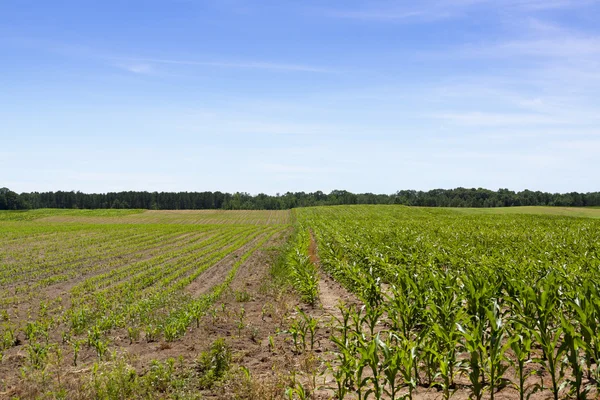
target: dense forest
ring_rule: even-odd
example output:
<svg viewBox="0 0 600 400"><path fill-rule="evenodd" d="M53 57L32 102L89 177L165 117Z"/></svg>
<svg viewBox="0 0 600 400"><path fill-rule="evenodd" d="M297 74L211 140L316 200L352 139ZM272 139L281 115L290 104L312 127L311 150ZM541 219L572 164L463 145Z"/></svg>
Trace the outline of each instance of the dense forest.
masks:
<svg viewBox="0 0 600 400"><path fill-rule="evenodd" d="M457 188L453 189L438 189L427 191L402 190L390 195L366 193L356 194L341 190L334 190L328 194L318 191L309 193L298 192L273 195L261 194L209 192L126 192L95 194L62 191L41 193L35 192L18 194L3 187L0 191L0 210L10 210L48 208L72 208L89 209L112 208L157 209L266 209L271 210L323 205L370 204L399 204L415 206L454 207L499 207L539 205L548 206L600 206L600 192L586 193L550 193L526 190L518 192L502 189L495 191L480 188L476 189Z"/></svg>

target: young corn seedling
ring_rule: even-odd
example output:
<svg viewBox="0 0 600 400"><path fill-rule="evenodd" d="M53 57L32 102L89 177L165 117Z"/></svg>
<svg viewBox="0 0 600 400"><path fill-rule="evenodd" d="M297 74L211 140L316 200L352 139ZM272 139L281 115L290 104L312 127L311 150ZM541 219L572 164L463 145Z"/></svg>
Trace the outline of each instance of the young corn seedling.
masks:
<svg viewBox="0 0 600 400"><path fill-rule="evenodd" d="M90 347L95 349L99 360L102 360L108 349L108 343L101 339L102 335L98 327L94 326L92 330L88 331L87 345Z"/></svg>
<svg viewBox="0 0 600 400"><path fill-rule="evenodd" d="M309 393L300 382L295 382L294 386L292 387L288 387L285 392L286 397L290 400L307 400L311 398Z"/></svg>
<svg viewBox="0 0 600 400"><path fill-rule="evenodd" d="M296 318L290 326L288 330L292 337L294 343L295 353L300 354L306 350L306 337L309 331L309 327L307 321L309 317L304 313L298 309L299 314L303 317L299 318Z"/></svg>
<svg viewBox="0 0 600 400"><path fill-rule="evenodd" d="M28 354L28 358L31 366L35 369L43 370L46 365L50 348L50 346L43 343L39 343L35 341L30 341L26 347Z"/></svg>
<svg viewBox="0 0 600 400"><path fill-rule="evenodd" d="M78 356L81 348L81 344L83 344L83 341L79 340L75 340L71 342L71 345L73 349L73 364L71 364L75 367L77 366Z"/></svg>
<svg viewBox="0 0 600 400"><path fill-rule="evenodd" d="M238 332L238 336L241 336L241 331L244 329L245 325L245 308L243 307L242 306L238 315L238 321L237 326Z"/></svg>
<svg viewBox="0 0 600 400"><path fill-rule="evenodd" d="M313 317L305 313L301 309L297 309L299 313L302 318L302 326L306 332L304 336L306 336L306 334L310 334L310 349L313 350L316 337L316 332L318 329L318 321Z"/></svg>
<svg viewBox="0 0 600 400"><path fill-rule="evenodd" d="M275 344L274 339L272 335L269 335L268 340L269 351L272 353L275 351Z"/></svg>

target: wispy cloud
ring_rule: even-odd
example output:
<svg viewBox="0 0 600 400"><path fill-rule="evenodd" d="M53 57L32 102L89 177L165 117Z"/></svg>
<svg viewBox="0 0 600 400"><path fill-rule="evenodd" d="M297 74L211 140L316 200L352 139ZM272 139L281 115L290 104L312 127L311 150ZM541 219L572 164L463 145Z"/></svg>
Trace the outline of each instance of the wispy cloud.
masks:
<svg viewBox="0 0 600 400"><path fill-rule="evenodd" d="M560 36L537 39L527 39L515 40L475 47L470 46L463 49L461 53L471 56L502 57L528 56L545 57L554 57L558 58L594 56L600 55L600 37L594 36L587 36L572 35L568 36Z"/></svg>
<svg viewBox="0 0 600 400"><path fill-rule="evenodd" d="M440 20L465 16L471 12L479 10L484 7L491 10L518 12L531 12L555 9L578 8L598 3L600 0L423 0L418 2L398 2L392 1L382 2L364 1L362 7L353 9L329 9L322 12L326 15L332 17L361 20L367 20L397 22L434 22Z"/></svg>
<svg viewBox="0 0 600 400"><path fill-rule="evenodd" d="M368 9L364 10L333 10L326 13L332 16L342 18L368 20L393 21L405 21L423 17L426 15L424 12L415 10L414 11L398 9L400 10L378 9Z"/></svg>
<svg viewBox="0 0 600 400"><path fill-rule="evenodd" d="M154 71L151 65L146 63L131 63L129 64L118 64L117 67L121 68L127 71L137 74L149 74L153 72Z"/></svg>
<svg viewBox="0 0 600 400"><path fill-rule="evenodd" d="M524 9L529 10L543 10L565 8L573 8L582 7L598 3L598 0L516 0L511 2Z"/></svg>
<svg viewBox="0 0 600 400"><path fill-rule="evenodd" d="M467 126L487 127L508 126L543 125L553 125L567 122L558 118L542 114L512 113L495 113L473 112L461 112L459 113L444 113L431 115L432 118L443 120L457 124Z"/></svg>
<svg viewBox="0 0 600 400"><path fill-rule="evenodd" d="M163 64L212 67L225 68L255 69L266 70L290 71L303 72L328 73L335 72L332 69L318 66L299 64L294 64L259 61L205 61L197 60L175 59L151 58L127 58L122 60L131 62L146 63L141 65L154 64Z"/></svg>
<svg viewBox="0 0 600 400"><path fill-rule="evenodd" d="M0 44L7 44L12 46L47 51L69 58L91 59L106 63L113 67L117 67L135 74L151 74L158 73L156 65L173 65L241 69L252 69L270 71L281 71L315 73L335 73L340 71L329 67L309 64L280 62L268 60L213 60L148 57L141 56L135 57L127 57L117 53L108 52L88 46L78 45L45 39L22 37L0 37Z"/></svg>
<svg viewBox="0 0 600 400"><path fill-rule="evenodd" d="M318 174L330 172L334 172L334 169L327 167L318 167L302 165L291 164L273 163L264 163L259 165L259 167L263 172L270 173L284 173L291 174L289 173L308 174Z"/></svg>

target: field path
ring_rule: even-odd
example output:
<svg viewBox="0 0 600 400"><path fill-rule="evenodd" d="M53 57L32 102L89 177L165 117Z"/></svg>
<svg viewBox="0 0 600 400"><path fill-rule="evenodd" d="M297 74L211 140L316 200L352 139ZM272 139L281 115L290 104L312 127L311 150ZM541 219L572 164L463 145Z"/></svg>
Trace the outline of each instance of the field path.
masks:
<svg viewBox="0 0 600 400"><path fill-rule="evenodd" d="M359 302L355 295L349 292L341 285L322 270L320 260L318 254L318 248L313 231L311 229L310 234L309 257L311 262L316 265L320 272L319 287L319 300L324 313L329 314L336 317L341 316L338 307L341 302L348 304L358 304Z"/></svg>

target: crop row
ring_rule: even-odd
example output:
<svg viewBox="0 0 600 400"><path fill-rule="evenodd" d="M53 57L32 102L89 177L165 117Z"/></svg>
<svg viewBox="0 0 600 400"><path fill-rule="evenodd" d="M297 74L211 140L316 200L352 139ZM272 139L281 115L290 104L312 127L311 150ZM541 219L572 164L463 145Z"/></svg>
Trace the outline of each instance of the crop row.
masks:
<svg viewBox="0 0 600 400"><path fill-rule="evenodd" d="M160 211L146 211L142 213L121 216L119 217L100 217L80 215L58 216L52 216L41 219L39 222L47 222L67 224L71 223L96 224L162 224L195 225L229 224L238 225L272 225L289 224L289 211L281 210L268 211L264 210L176 210L169 211L165 210Z"/></svg>
<svg viewBox="0 0 600 400"><path fill-rule="evenodd" d="M122 336L124 331L132 341L141 340L152 341L160 339L174 340L184 334L194 320L198 322L208 306L218 298L232 280L239 266L271 237L285 229L286 225L211 225L189 226L165 225L81 225L76 229L62 229L65 225L50 224L33 226L29 221L21 225L13 224L24 237L32 233L42 238L41 244L29 243L35 253L40 252L40 263L35 256L20 256L16 251L18 244L11 235L0 235L1 240L9 240L10 254L4 258L13 269L7 277L19 270L27 276L20 285L0 283L3 294L0 302L14 305L2 313L0 327L0 354L19 344L24 345L33 366L39 364L49 349L60 344L71 346L75 365L82 344L94 349L101 358L107 352L115 333ZM219 263L229 270L219 283L202 282L204 272ZM66 282L60 297L56 297L56 288L44 288L58 282ZM0 226L0 231L12 228L7 225ZM66 250L61 259L60 246ZM24 281L29 284L30 290L26 291ZM49 277L57 280L48 282Z"/></svg>
<svg viewBox="0 0 600 400"><path fill-rule="evenodd" d="M417 388L439 388L444 398L450 398L459 387L469 391L471 398L494 397L499 391L511 386L522 400L538 391L545 391L555 399L570 397L581 399L597 396L600 382L600 304L600 221L552 216L464 215L453 211L397 207L356 206L302 209L297 211L299 229L312 229L317 239L321 267L360 299L364 308L342 307L333 340L337 348L337 361L333 370L337 385L336 396L411 398Z"/></svg>

